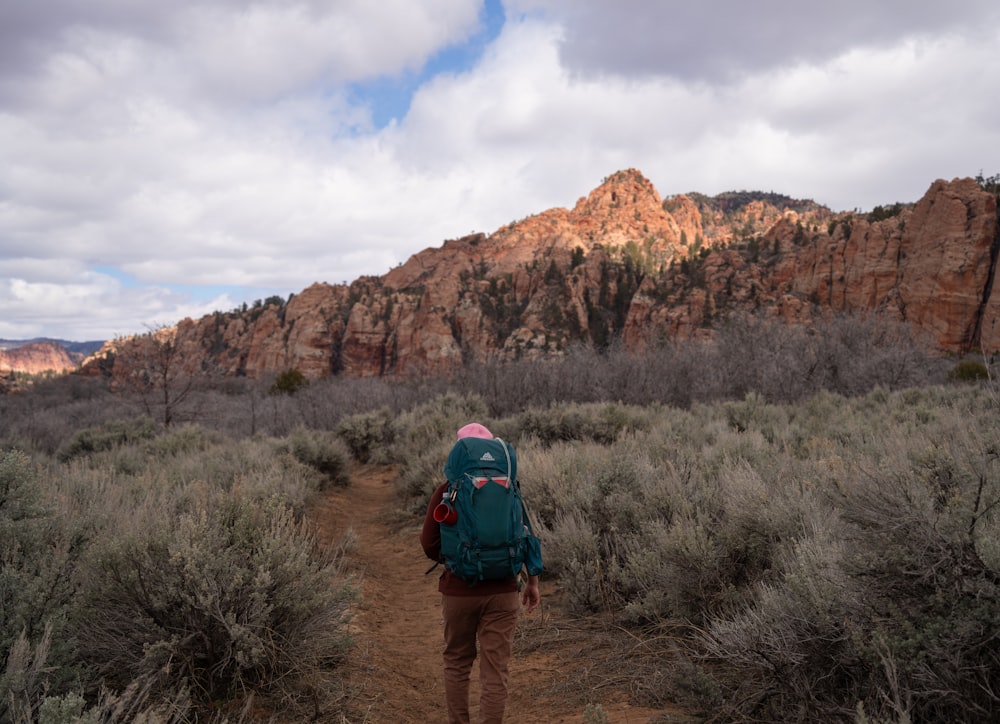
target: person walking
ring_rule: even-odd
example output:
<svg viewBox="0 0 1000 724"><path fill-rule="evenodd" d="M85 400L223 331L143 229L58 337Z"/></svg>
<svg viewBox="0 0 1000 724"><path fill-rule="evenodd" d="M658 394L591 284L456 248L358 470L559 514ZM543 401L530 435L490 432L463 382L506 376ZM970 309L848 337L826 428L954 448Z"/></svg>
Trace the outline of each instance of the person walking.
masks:
<svg viewBox="0 0 1000 724"><path fill-rule="evenodd" d="M480 576L470 576L443 551L442 528L445 539L455 535L462 515L470 515L470 510L456 496L460 478L467 477L475 490L484 490L480 500L495 506L507 497L498 490L495 495L486 486L512 487L519 507L521 503L516 477L516 456L508 443L495 439L488 429L479 423L471 423L459 429L445 468L446 481L437 487L429 502L419 539L426 557L446 565L438 580L444 632L443 658L445 698L448 724L470 724L469 692L472 667L477 657L477 642L480 662L479 724L502 724L508 695L509 664L520 605L530 614L540 603L538 574L541 570L540 547L524 514L529 551L524 568L527 580L521 581L520 560L509 566L496 577L487 577L480 562ZM474 476L463 473L461 462L471 448L497 465L497 470L486 475ZM470 439L494 441L488 445L468 443ZM496 460L502 453L490 453L502 449L507 466Z"/></svg>

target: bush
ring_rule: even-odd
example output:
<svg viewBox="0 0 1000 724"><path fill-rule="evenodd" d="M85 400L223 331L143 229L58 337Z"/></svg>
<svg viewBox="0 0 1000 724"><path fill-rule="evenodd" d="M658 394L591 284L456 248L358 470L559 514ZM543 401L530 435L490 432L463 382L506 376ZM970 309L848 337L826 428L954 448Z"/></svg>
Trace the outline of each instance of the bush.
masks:
<svg viewBox="0 0 1000 724"><path fill-rule="evenodd" d="M319 431L311 431L300 427L293 430L289 438L290 447L295 459L321 473L325 484L321 487L333 486L344 487L349 484L350 454L344 442L332 434Z"/></svg>
<svg viewBox="0 0 1000 724"><path fill-rule="evenodd" d="M54 454L73 435L83 428L96 427L113 420L135 417L133 411L124 400L110 394L104 381L97 379L84 379L70 374L38 382L22 393L11 395L0 395L0 447L17 447L33 454Z"/></svg>
<svg viewBox="0 0 1000 724"><path fill-rule="evenodd" d="M390 453L390 460L398 465L398 492L404 507L415 512L424 508L431 493L443 479L443 468L448 452L455 441L457 430L469 422L477 421L489 427L491 421L486 418L485 405L479 397L444 394L397 417L393 424L393 443Z"/></svg>
<svg viewBox="0 0 1000 724"><path fill-rule="evenodd" d="M305 375L300 371L296 369L291 369L283 371L279 374L270 388L269 393L273 395L282 394L291 396L307 386L309 382Z"/></svg>
<svg viewBox="0 0 1000 724"><path fill-rule="evenodd" d="M814 530L814 536L785 551L784 578L759 586L742 609L723 616L712 617L699 635L700 659L719 663L707 671L715 683L714 697L723 692L721 699L714 702L729 719L808 721L848 720L853 703L868 695L863 679L864 666L855 652L849 615L854 614L856 590L840 569L845 547L834 527Z"/></svg>
<svg viewBox="0 0 1000 724"><path fill-rule="evenodd" d="M477 421L490 426L485 404L480 397L473 395L460 395L449 393L436 397L428 403L418 405L397 417L393 426L395 431L391 459L405 467L413 452L439 445L443 439L454 443L457 430L469 422Z"/></svg>
<svg viewBox="0 0 1000 724"><path fill-rule="evenodd" d="M956 364L948 373L948 380L954 382L975 382L990 379L990 374L988 368L981 362L974 360L963 360Z"/></svg>
<svg viewBox="0 0 1000 724"><path fill-rule="evenodd" d="M211 697L242 696L248 691L284 699L289 707L313 697L316 707L337 676L337 664L347 645L344 618L352 591L341 574L338 558L319 547L300 517L321 469L332 475L334 460L346 467L348 456L342 442L329 433L304 433L297 448L310 465L293 459L290 442L257 439L234 443L201 428L186 425L155 439L128 442L61 464L35 464L21 452L0 452L0 651L0 720L26 724L36 721L189 721L187 710L203 708Z"/></svg>
<svg viewBox="0 0 1000 724"><path fill-rule="evenodd" d="M284 696L292 701L298 694L290 689L303 671L332 673L347 648L346 614L354 590L344 581L338 561L318 545L312 531L280 504L266 509L230 499L181 517L179 521L147 521L143 529L102 543L90 560L87 581L75 619L83 656L105 684L122 691L134 681L150 681L154 693L188 689L199 704L228 699L251 689Z"/></svg>
<svg viewBox="0 0 1000 724"><path fill-rule="evenodd" d="M536 438L544 444L551 444L558 441L579 440L588 440L604 444L612 444L623 434L648 428L657 408L630 407L619 403L592 403L588 404L557 404L544 409L535 408L526 411L517 416L512 426L517 438Z"/></svg>
<svg viewBox="0 0 1000 724"><path fill-rule="evenodd" d="M72 572L80 552L81 542L45 502L39 476L28 457L18 452L0 452L0 614L0 666L0 721L18 711L34 711L48 687L60 688L74 677L72 639L64 634L65 618L75 592Z"/></svg>
<svg viewBox="0 0 1000 724"><path fill-rule="evenodd" d="M523 461L525 494L545 529L547 564L555 572L570 579L565 586L576 611L618 610L628 622L646 624L673 617L701 624L710 614L734 608L747 599L754 585L769 577L781 542L801 535L800 497L768 480L770 471L763 462L757 471L744 460L758 458L746 438L765 444L759 436L725 434L719 440L720 451L704 455L712 467L700 471L682 442L676 448L656 450L651 437L639 437L609 448L593 445L561 445L550 451L561 462L553 469L535 457L540 453L529 447ZM768 502L772 495L790 502L778 505Z"/></svg>
<svg viewBox="0 0 1000 724"><path fill-rule="evenodd" d="M223 441L222 436L199 425L189 424L171 428L163 434L148 441L141 450L144 456L149 456L159 460L166 458L178 458L189 455L203 453L219 446Z"/></svg>
<svg viewBox="0 0 1000 724"><path fill-rule="evenodd" d="M860 621L867 634L860 648L881 691L889 692L895 687L905 692L914 720L978 720L1000 709L1000 644L991 633L1000 613L1000 571L994 545L1000 526L994 511L1000 500L1000 472L997 468L995 431L984 430L958 410L953 417L941 415L954 438L939 446L929 467L923 450L910 471L866 481L844 504L844 518L852 525L850 554L844 566L853 579L865 582L865 598ZM886 680L891 665L893 681Z"/></svg>
<svg viewBox="0 0 1000 724"><path fill-rule="evenodd" d="M772 575L755 587L742 607L710 616L696 650L714 664L710 670L727 702L723 717L737 719L848 720L860 712L876 721L988 720L1000 705L1000 646L987 631L1000 612L1000 558L996 545L1000 499L995 404L981 395L930 388L891 395L879 393L860 401L841 400L822 428L825 441L814 439L815 466L804 467L796 487L816 488L823 467L833 474L820 490L828 505L811 495L800 506L804 534L776 548ZM743 507L760 511L761 502Z"/></svg>
<svg viewBox="0 0 1000 724"><path fill-rule="evenodd" d="M661 655L656 678L679 688L657 694L662 698L699 696L705 710L724 720L850 720L861 712L870 720L985 720L1000 708L1000 648L989 631L1000 610L1000 456L995 398L974 388L932 387L892 392L881 386L862 399L823 393L804 403L779 407L750 392L740 401L661 412L647 426L606 445L571 440L588 422L579 415L550 447L538 439L521 447L520 457L525 496L539 520L548 571L558 576L569 607L577 613L611 615Z"/></svg>
<svg viewBox="0 0 1000 724"><path fill-rule="evenodd" d="M112 421L95 428L89 428L79 431L57 451L56 456L63 463L75 458L111 449L137 441L153 439L157 432L156 424L148 417L129 420Z"/></svg>
<svg viewBox="0 0 1000 724"><path fill-rule="evenodd" d="M51 640L51 628L46 626L39 643L33 648L24 631L10 645L3 648L5 652L4 669L0 677L0 714L4 721L32 723L36 713L43 702L48 683L46 675L48 651Z"/></svg>
<svg viewBox="0 0 1000 724"><path fill-rule="evenodd" d="M123 692L117 693L103 690L94 705L88 706L87 700L78 693L46 697L38 708L37 719L16 720L16 724L70 724L101 724L126 721L141 724L177 724L198 720L192 716L190 699L185 691L180 691L168 696L161 695L158 701L151 701L149 687L143 682L135 682ZM247 719L242 717L236 721L242 722Z"/></svg>
<svg viewBox="0 0 1000 724"><path fill-rule="evenodd" d="M453 444L452 439L443 439L433 446L415 451L399 469L397 493L401 497L402 508L415 514L424 512L432 492L444 481L444 464Z"/></svg>
<svg viewBox="0 0 1000 724"><path fill-rule="evenodd" d="M389 459L389 452L394 439L393 418L388 408L384 407L372 412L358 414L342 419L336 429L336 433L347 445L353 458L362 463L387 463Z"/></svg>

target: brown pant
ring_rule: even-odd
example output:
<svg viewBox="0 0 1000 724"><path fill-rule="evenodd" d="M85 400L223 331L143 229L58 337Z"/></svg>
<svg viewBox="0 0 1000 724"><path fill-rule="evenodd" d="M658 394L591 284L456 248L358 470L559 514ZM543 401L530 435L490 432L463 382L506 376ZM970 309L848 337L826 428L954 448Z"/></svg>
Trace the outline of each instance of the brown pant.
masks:
<svg viewBox="0 0 1000 724"><path fill-rule="evenodd" d="M444 681L449 724L470 724L469 693L471 669L477 654L477 638L480 652L480 694L479 723L484 724L502 724L507 697L508 668L519 609L518 592L511 592L484 596L442 596L445 646L444 651Z"/></svg>

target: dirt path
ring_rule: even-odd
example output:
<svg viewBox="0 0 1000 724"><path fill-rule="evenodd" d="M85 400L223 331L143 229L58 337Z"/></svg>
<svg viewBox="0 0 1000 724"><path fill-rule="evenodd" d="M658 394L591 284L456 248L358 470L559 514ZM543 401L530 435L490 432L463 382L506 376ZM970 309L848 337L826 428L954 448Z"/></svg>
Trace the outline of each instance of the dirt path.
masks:
<svg viewBox="0 0 1000 724"><path fill-rule="evenodd" d="M401 527L391 523L394 506L393 468L363 467L356 470L349 488L327 493L312 511L323 536L330 540L342 537L348 525L357 539L350 557L361 580L361 600L353 623L358 648L350 670L352 706L360 722L393 724L408 722L421 724L444 721L442 701L440 598L436 588L436 574L424 575L430 563L420 551L416 521ZM595 654L592 640L588 645L586 634L555 614L558 595L549 583L543 586L543 604L535 613L521 617L511 672L511 691L506 717L508 721L567 724L583 722L586 703L600 704L611 723L643 724L654 721L678 721L662 717L662 711L629 707L624 692L588 676ZM472 704L475 721L478 676L474 669Z"/></svg>

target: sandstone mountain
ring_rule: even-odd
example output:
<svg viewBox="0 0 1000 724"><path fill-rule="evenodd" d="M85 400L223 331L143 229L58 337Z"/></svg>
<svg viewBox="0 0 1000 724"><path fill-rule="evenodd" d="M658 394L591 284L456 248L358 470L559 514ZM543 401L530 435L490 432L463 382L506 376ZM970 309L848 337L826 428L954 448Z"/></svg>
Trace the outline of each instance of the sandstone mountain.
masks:
<svg viewBox="0 0 1000 724"><path fill-rule="evenodd" d="M76 369L83 359L83 355L71 353L62 343L47 340L22 343L16 343L16 346L0 346L0 374L15 372L31 374L50 372L62 373Z"/></svg>
<svg viewBox="0 0 1000 724"><path fill-rule="evenodd" d="M346 286L316 283L290 298L182 322L159 332L188 373L258 378L294 368L309 377L434 374L449 371L467 362L556 356L577 342L603 347L617 340L635 349L666 339L682 340L709 336L714 325L734 312L763 312L803 325L830 313L878 313L909 322L945 352L1000 351L1000 294L995 293L999 241L997 197L971 178L934 182L918 203L876 208L869 214L835 213L820 205L774 194L732 193L710 198L695 193L662 199L642 173L626 169L611 176L571 209L551 209L485 234L473 234L418 253L381 277L363 277ZM88 371L119 369L154 336L115 340L84 365Z"/></svg>

